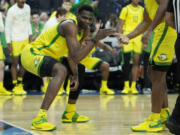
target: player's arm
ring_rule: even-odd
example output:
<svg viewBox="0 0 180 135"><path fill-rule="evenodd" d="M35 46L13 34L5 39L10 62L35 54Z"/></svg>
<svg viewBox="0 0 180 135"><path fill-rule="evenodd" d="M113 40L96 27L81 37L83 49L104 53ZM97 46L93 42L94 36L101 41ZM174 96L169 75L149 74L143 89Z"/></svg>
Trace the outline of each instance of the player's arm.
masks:
<svg viewBox="0 0 180 135"><path fill-rule="evenodd" d="M166 24L167 24L173 28L175 29L175 25L174 14L173 4L173 0L169 0L168 6L167 9L165 16L165 20Z"/></svg>
<svg viewBox="0 0 180 135"><path fill-rule="evenodd" d="M125 21L121 19L120 19L118 31L119 33L123 34L123 26Z"/></svg>
<svg viewBox="0 0 180 135"><path fill-rule="evenodd" d="M174 18L174 14L170 12L166 12L165 19L166 24L167 24L173 28L175 29L175 23Z"/></svg>
<svg viewBox="0 0 180 135"><path fill-rule="evenodd" d="M72 58L75 63L79 63L83 58L85 58L96 44L98 41L106 37L107 36L111 35L116 32L113 32L115 31L109 29L99 30L99 32L97 34L92 40L88 41L88 43L84 46L83 47L77 39L77 37L76 37L78 32L77 27L74 23L66 23L64 24L63 24L61 28L62 28L63 33L66 39L67 46L69 50L69 54L71 58ZM61 32L61 29L60 30Z"/></svg>
<svg viewBox="0 0 180 135"><path fill-rule="evenodd" d="M163 18L164 18L168 3L168 0L156 0L156 1L159 5L159 7L156 13L155 17L152 22L150 26L147 31L153 31L157 26L158 25L162 22Z"/></svg>
<svg viewBox="0 0 180 135"><path fill-rule="evenodd" d="M130 39L134 38L143 33L147 30L151 23L151 19L150 19L148 14L145 8L144 10L143 17L143 21L130 33L126 36Z"/></svg>

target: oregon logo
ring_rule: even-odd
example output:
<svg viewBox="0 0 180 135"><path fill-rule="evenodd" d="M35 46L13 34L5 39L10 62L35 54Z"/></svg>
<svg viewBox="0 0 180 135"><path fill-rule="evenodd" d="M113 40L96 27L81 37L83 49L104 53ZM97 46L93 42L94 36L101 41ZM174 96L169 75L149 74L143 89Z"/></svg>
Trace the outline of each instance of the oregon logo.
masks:
<svg viewBox="0 0 180 135"><path fill-rule="evenodd" d="M167 54L160 54L162 55L158 56L158 59L161 61L166 61L168 59L166 55Z"/></svg>
<svg viewBox="0 0 180 135"><path fill-rule="evenodd" d="M35 66L37 66L40 60L40 58L36 58L34 61Z"/></svg>

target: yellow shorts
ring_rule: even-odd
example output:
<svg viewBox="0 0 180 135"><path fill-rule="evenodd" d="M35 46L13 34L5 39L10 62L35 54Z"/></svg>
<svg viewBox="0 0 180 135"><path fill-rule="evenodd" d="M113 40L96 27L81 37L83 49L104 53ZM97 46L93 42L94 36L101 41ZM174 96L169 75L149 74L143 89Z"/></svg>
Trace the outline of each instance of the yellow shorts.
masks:
<svg viewBox="0 0 180 135"><path fill-rule="evenodd" d="M13 41L11 42L13 51L12 54L13 57L17 57L21 55L21 53L24 48L29 42L28 38L27 40L21 41Z"/></svg>
<svg viewBox="0 0 180 135"><path fill-rule="evenodd" d="M0 45L0 61L4 60L3 61L5 60L4 52L3 54L3 48L1 44Z"/></svg>
<svg viewBox="0 0 180 135"><path fill-rule="evenodd" d="M164 23L158 25L154 32L155 33L152 46L152 50L150 56L150 61L151 65L153 62L155 65L162 66L167 66L171 65L175 52L174 48L176 39L177 37L176 31Z"/></svg>
<svg viewBox="0 0 180 135"><path fill-rule="evenodd" d="M123 45L123 53L128 53L132 52L137 54L141 54L142 52L142 41L141 43L142 36L139 36L131 40L130 41L128 45Z"/></svg>
<svg viewBox="0 0 180 135"><path fill-rule="evenodd" d="M21 62L24 68L28 71L38 76L40 76L40 69L42 62L43 64L43 59L45 55L42 55L35 52L34 49L30 48L32 47L27 47L22 51L21 56Z"/></svg>
<svg viewBox="0 0 180 135"><path fill-rule="evenodd" d="M101 62L102 62L102 60L98 58L94 57L87 57L83 59L80 63L86 67L86 68L91 70L95 70L96 66Z"/></svg>

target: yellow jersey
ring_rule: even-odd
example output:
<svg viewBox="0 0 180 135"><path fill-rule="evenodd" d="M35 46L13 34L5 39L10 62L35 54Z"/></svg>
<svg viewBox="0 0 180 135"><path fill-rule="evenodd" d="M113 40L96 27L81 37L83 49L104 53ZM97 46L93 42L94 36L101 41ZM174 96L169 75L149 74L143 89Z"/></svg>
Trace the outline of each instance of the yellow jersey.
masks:
<svg viewBox="0 0 180 135"><path fill-rule="evenodd" d="M40 35L34 42L30 43L30 47L31 46L33 50L30 51L33 51L35 53L40 53L40 54L49 56L57 60L61 60L59 59L63 56L67 56L68 54L68 50L66 41L65 37L60 34L59 31L59 27L60 23L57 23L59 24L53 26L49 28ZM79 41L83 37L83 33L79 33L78 35L77 33L77 38Z"/></svg>
<svg viewBox="0 0 180 135"><path fill-rule="evenodd" d="M144 8L138 5L139 6L135 7L131 4L128 5L122 9L122 10L119 17L122 20L124 20L123 31L124 34L127 34L133 31L137 26L139 24L143 21L143 16Z"/></svg>
<svg viewBox="0 0 180 135"><path fill-rule="evenodd" d="M159 7L158 2L157 4L156 0L145 0L144 3L145 3L145 7L151 20L153 20L156 14L157 10Z"/></svg>

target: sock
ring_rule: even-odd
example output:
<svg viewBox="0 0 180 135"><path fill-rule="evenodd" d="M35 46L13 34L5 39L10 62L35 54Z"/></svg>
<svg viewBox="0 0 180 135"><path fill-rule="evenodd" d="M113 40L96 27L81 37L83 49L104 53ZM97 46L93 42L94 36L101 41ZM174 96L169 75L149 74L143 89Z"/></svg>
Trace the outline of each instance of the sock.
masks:
<svg viewBox="0 0 180 135"><path fill-rule="evenodd" d="M17 81L18 79L18 83L22 83L23 78L22 77L18 77Z"/></svg>
<svg viewBox="0 0 180 135"><path fill-rule="evenodd" d="M131 88L136 88L136 81L132 81Z"/></svg>
<svg viewBox="0 0 180 135"><path fill-rule="evenodd" d="M161 117L163 117L168 118L170 115L169 111L170 113L169 108L162 108L160 113Z"/></svg>
<svg viewBox="0 0 180 135"><path fill-rule="evenodd" d="M105 87L106 89L107 85L107 80L102 80L101 83L101 87Z"/></svg>
<svg viewBox="0 0 180 135"><path fill-rule="evenodd" d="M17 85L17 80L13 80L13 85Z"/></svg>
<svg viewBox="0 0 180 135"><path fill-rule="evenodd" d="M129 81L125 81L124 83L124 87L129 88Z"/></svg>
<svg viewBox="0 0 180 135"><path fill-rule="evenodd" d="M47 110L41 109L40 110L38 114L38 117L43 117L41 116L46 117L47 117Z"/></svg>
<svg viewBox="0 0 180 135"><path fill-rule="evenodd" d="M3 87L3 82L0 82L0 87Z"/></svg>
<svg viewBox="0 0 180 135"><path fill-rule="evenodd" d="M67 104L66 111L67 112L75 112L76 111L76 107L75 104Z"/></svg>
<svg viewBox="0 0 180 135"><path fill-rule="evenodd" d="M151 118L156 121L160 120L160 113L155 113L151 112Z"/></svg>

